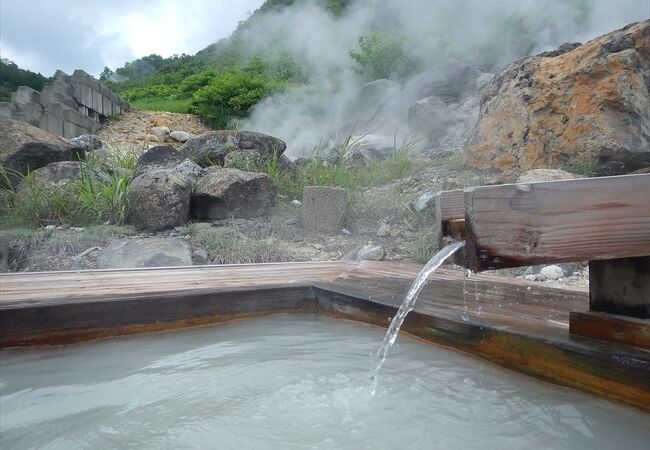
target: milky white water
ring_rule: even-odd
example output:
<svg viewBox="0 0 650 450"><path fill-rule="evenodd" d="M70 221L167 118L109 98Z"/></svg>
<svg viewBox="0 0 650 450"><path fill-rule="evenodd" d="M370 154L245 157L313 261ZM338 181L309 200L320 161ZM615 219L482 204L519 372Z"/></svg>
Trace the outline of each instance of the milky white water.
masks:
<svg viewBox="0 0 650 450"><path fill-rule="evenodd" d="M55 449L187 449L500 449L648 449L650 441L650 416L587 395L539 382L470 357L401 337L384 367L376 395L372 398L367 374L371 356L384 333L382 329L312 316L275 316L269 318L237 322L190 331L146 335L50 349L0 352L0 449L48 448Z"/></svg>

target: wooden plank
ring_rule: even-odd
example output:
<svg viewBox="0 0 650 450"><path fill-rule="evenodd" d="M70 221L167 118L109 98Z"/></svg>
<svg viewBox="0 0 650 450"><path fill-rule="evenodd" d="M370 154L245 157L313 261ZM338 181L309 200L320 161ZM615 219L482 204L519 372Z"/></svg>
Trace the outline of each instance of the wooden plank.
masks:
<svg viewBox="0 0 650 450"><path fill-rule="evenodd" d="M645 256L650 255L650 174L640 174L610 177L478 187L466 189L465 198L467 243L465 249L466 263L476 271L554 262L596 260Z"/></svg>
<svg viewBox="0 0 650 450"><path fill-rule="evenodd" d="M437 220L441 223L453 219L461 219L465 217L464 194L464 190L449 190L447 191L440 191L435 194L434 201Z"/></svg>
<svg viewBox="0 0 650 450"><path fill-rule="evenodd" d="M650 350L650 320L634 318L600 312L570 312L570 331L572 334L591 338L608 342Z"/></svg>

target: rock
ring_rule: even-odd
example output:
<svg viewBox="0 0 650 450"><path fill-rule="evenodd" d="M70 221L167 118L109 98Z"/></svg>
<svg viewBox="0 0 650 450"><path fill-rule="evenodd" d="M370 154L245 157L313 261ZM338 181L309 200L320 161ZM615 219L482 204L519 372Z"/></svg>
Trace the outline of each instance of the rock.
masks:
<svg viewBox="0 0 650 450"><path fill-rule="evenodd" d="M138 159L136 166L136 172L140 172L144 171L146 167L172 167L183 162L186 158L177 150L170 146L155 146L144 152Z"/></svg>
<svg viewBox="0 0 650 450"><path fill-rule="evenodd" d="M66 184L72 180L76 180L81 179L83 171L87 172L92 170L92 175L97 179L104 181L108 181L111 177L97 168L90 169L85 162L63 161L53 163L32 172L31 184L28 185L25 181L21 182L16 191L20 195L24 195L30 192L33 187L41 191L53 192L58 191L62 192Z"/></svg>
<svg viewBox="0 0 650 450"><path fill-rule="evenodd" d="M296 218L290 218L284 221L285 226L286 225L295 225L299 223L299 220Z"/></svg>
<svg viewBox="0 0 650 450"><path fill-rule="evenodd" d="M479 119L466 146L467 163L475 168L522 172L535 168L552 168L564 163L583 163L593 168L597 175L625 174L650 164L650 41L647 37L650 32L650 19L597 38L570 51L553 57L531 57L515 62L496 75L482 91Z"/></svg>
<svg viewBox="0 0 650 450"><path fill-rule="evenodd" d="M86 153L100 149L103 147L103 143L97 135L91 134L84 134L68 140L75 147L81 149Z"/></svg>
<svg viewBox="0 0 650 450"><path fill-rule="evenodd" d="M286 144L281 140L271 136L256 132L224 130L207 132L189 139L181 148L181 152L201 166L223 165L226 155L231 152L239 150L254 150L263 156L282 155L286 148Z"/></svg>
<svg viewBox="0 0 650 450"><path fill-rule="evenodd" d="M370 260L379 261L384 258L385 254L383 247L371 244L367 244L360 249L357 254L357 260Z"/></svg>
<svg viewBox="0 0 650 450"><path fill-rule="evenodd" d="M582 45L581 43L565 43L559 46L556 50L543 52L537 55L541 57L554 57L559 56L565 53L572 51Z"/></svg>
<svg viewBox="0 0 650 450"><path fill-rule="evenodd" d="M129 189L130 209L129 220L137 229L153 231L171 228L186 223L189 215L191 195L191 183L172 169L157 169L143 173L132 180Z"/></svg>
<svg viewBox="0 0 650 450"><path fill-rule="evenodd" d="M159 140L158 136L157 136L153 134L146 134L144 137L145 142L148 143L163 143L164 141L165 140L161 141Z"/></svg>
<svg viewBox="0 0 650 450"><path fill-rule="evenodd" d="M170 138L178 142L184 143L188 141L192 136L191 134L185 131L175 130L176 131L172 131L169 135Z"/></svg>
<svg viewBox="0 0 650 450"><path fill-rule="evenodd" d="M158 127L165 127L170 128L171 126L171 121L169 118L162 116L156 116L152 119L151 124L151 128Z"/></svg>
<svg viewBox="0 0 650 450"><path fill-rule="evenodd" d="M435 205L435 194L432 192L426 192L415 199L412 203L412 207L416 212L421 213L426 210L432 209Z"/></svg>
<svg viewBox="0 0 650 450"><path fill-rule="evenodd" d="M377 231L376 234L379 237L385 237L389 235L390 234L390 230L391 228L389 224L385 222L382 222Z"/></svg>
<svg viewBox="0 0 650 450"><path fill-rule="evenodd" d="M76 161L85 158L85 150L76 147L66 140L60 137L23 122L10 119L0 118L0 166L15 172L25 175L28 171L38 169L54 162L65 161ZM10 174L10 181L15 184L19 180L18 176Z"/></svg>
<svg viewBox="0 0 650 450"><path fill-rule="evenodd" d="M248 171L256 172L262 169L263 161L262 155L257 150L236 150L227 154L224 158L224 167L229 168L233 168Z"/></svg>
<svg viewBox="0 0 650 450"><path fill-rule="evenodd" d="M156 136L159 142L164 143L167 139L167 135L169 135L170 131L168 127L153 127L151 131L152 131L152 134Z"/></svg>
<svg viewBox="0 0 650 450"><path fill-rule="evenodd" d="M192 252L192 260L193 264L198 265L202 265L207 263L209 258L208 252L206 250L202 249L197 249Z"/></svg>
<svg viewBox="0 0 650 450"><path fill-rule="evenodd" d="M516 182L519 183L526 183L550 181L566 180L582 178L582 176L558 169L532 169L520 175Z"/></svg>
<svg viewBox="0 0 650 450"><path fill-rule="evenodd" d="M292 206L297 207L301 207L302 205L302 204L299 200L295 199L290 202L291 207Z"/></svg>
<svg viewBox="0 0 650 450"><path fill-rule="evenodd" d="M192 258L189 242L184 239L176 238L148 238L146 239L127 239L114 242L99 252L96 263L98 269L138 268L149 267L192 266Z"/></svg>
<svg viewBox="0 0 650 450"><path fill-rule="evenodd" d="M560 266L554 265L544 266L540 271L540 274L544 276L546 279L553 280L557 280L564 277L564 272Z"/></svg>
<svg viewBox="0 0 650 450"><path fill-rule="evenodd" d="M345 261L353 261L357 260L357 256L361 247L359 246L354 246L344 253L344 254L340 259L340 260Z"/></svg>
<svg viewBox="0 0 650 450"><path fill-rule="evenodd" d="M179 151L169 146L157 146L151 148L142 154L138 160L134 173L134 177L151 170L164 169L172 169L195 185L201 177L205 175L205 170L189 159L184 157Z"/></svg>
<svg viewBox="0 0 650 450"><path fill-rule="evenodd" d="M333 187L317 186L309 186L304 188L303 195L300 221L304 229L331 233L338 231L343 225L348 202L348 193L346 189Z"/></svg>
<svg viewBox="0 0 650 450"><path fill-rule="evenodd" d="M458 103L462 99L469 96L474 96L478 90L477 81L482 74L480 70L473 66L462 63L449 63L436 66L415 76L405 84L399 95L416 100L431 97L436 97L441 100L446 104Z"/></svg>
<svg viewBox="0 0 650 450"><path fill-rule="evenodd" d="M193 218L202 219L250 218L268 215L275 204L276 191L277 187L272 178L265 174L241 171L242 170L226 168L224 169L210 170L196 185L192 199L191 213Z"/></svg>
<svg viewBox="0 0 650 450"><path fill-rule="evenodd" d="M189 159L184 159L181 163L174 166L172 168L174 171L187 179L191 182L192 186L196 185L201 178L206 174L206 171L198 165Z"/></svg>
<svg viewBox="0 0 650 450"><path fill-rule="evenodd" d="M411 131L417 133L422 133L432 140L440 139L446 135L449 128L454 124L454 114L447 104L438 98L432 96L414 102L408 109L408 124Z"/></svg>
<svg viewBox="0 0 650 450"><path fill-rule="evenodd" d="M361 87L355 97L349 102L344 114L348 121L354 123L361 123L372 118L382 103L401 88L400 84L394 81L386 79L378 79L365 84Z"/></svg>

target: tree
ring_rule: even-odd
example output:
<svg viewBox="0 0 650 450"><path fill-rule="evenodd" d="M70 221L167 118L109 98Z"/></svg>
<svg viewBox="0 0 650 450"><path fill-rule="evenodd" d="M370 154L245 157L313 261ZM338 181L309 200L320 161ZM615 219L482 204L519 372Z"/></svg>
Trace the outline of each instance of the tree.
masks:
<svg viewBox="0 0 650 450"><path fill-rule="evenodd" d="M103 81L110 80L114 73L108 66L105 66L99 77L100 81Z"/></svg>
<svg viewBox="0 0 650 450"><path fill-rule="evenodd" d="M368 80L373 80L382 78L395 79L402 79L413 73L417 68L417 60L411 56L406 47L404 40L390 35L377 33L367 36L361 36L358 41L359 45L359 50L351 50L347 53L356 64L354 70Z"/></svg>

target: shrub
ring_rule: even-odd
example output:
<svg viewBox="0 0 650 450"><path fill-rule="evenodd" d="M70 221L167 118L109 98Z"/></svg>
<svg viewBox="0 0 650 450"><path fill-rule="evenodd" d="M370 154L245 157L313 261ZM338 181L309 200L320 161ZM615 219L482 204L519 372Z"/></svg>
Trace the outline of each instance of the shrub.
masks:
<svg viewBox="0 0 650 450"><path fill-rule="evenodd" d="M194 93L189 110L211 125L222 128L228 128L233 118L242 118L247 116L255 104L268 95L274 90L274 85L264 75L242 72L218 74L210 83Z"/></svg>
<svg viewBox="0 0 650 450"><path fill-rule="evenodd" d="M354 70L366 80L372 80L384 78L393 79L402 79L413 73L417 68L417 62L415 58L411 56L407 49L403 39L394 37L390 35L378 33L375 33L368 36L361 36L358 41L359 45L359 50L350 50L348 53L349 57L356 63Z"/></svg>

